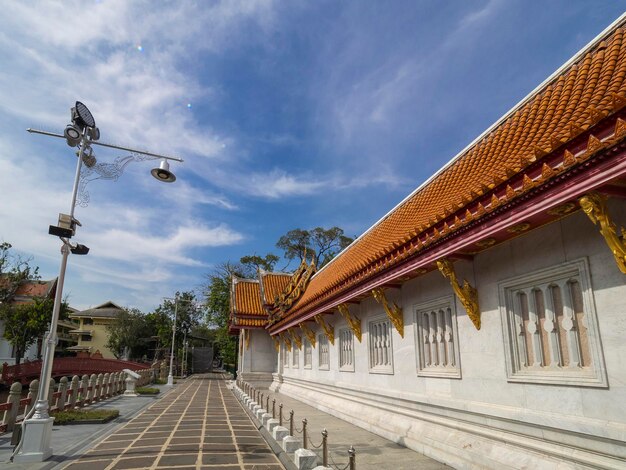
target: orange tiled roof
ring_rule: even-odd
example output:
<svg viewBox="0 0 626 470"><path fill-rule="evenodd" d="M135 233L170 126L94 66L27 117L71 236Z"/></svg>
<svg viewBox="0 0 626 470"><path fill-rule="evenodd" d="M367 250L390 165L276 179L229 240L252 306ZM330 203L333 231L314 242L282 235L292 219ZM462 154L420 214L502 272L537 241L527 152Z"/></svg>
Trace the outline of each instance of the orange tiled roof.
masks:
<svg viewBox="0 0 626 470"><path fill-rule="evenodd" d="M266 323L266 321L262 319L237 318L235 318L234 323L236 328L247 327L264 327Z"/></svg>
<svg viewBox="0 0 626 470"><path fill-rule="evenodd" d="M260 271L259 275L260 285L261 285L262 301L265 305L273 304L278 295L283 291L289 282L293 274L285 273L276 273Z"/></svg>
<svg viewBox="0 0 626 470"><path fill-rule="evenodd" d="M255 280L242 279L234 277L233 281L231 297L232 305L232 312L237 316L247 315L250 316L257 316L267 318L267 314L263 308L261 302L259 281Z"/></svg>
<svg viewBox="0 0 626 470"><path fill-rule="evenodd" d="M290 316L312 308L317 300L332 289L335 294L346 291L354 284L355 274L371 273L370 268L398 246L419 238L438 223L457 214L461 215L455 226L463 225L467 208L481 196L495 187L506 187L510 199L506 182L520 175L534 161L573 139L602 119L624 106L626 99L626 42L624 26L612 31L605 39L580 56L579 59L528 99L423 186L419 188L383 219L371 228L312 278L307 290L290 311ZM553 176L547 171L543 181ZM422 242L417 242L418 253Z"/></svg>

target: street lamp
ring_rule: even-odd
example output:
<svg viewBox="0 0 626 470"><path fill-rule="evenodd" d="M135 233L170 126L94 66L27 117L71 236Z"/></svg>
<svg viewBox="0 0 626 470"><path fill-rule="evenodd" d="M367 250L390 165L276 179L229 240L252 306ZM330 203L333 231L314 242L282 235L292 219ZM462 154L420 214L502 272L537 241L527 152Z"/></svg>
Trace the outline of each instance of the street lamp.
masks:
<svg viewBox="0 0 626 470"><path fill-rule="evenodd" d="M78 192L81 185L83 190L88 181L81 181L81 170L84 162L89 171L98 170L105 173L105 164L98 168L92 148L93 144L133 152L133 156L125 158L123 165L112 168L106 167L113 176L107 179L117 179L127 163L133 160L137 161L149 158L160 158L164 160L184 161L179 158L164 156L99 142L100 132L90 111L83 103L77 101L71 112L71 123L65 129L63 134L59 134L31 129L26 130L30 132L65 139L70 147L79 147L72 197L69 214L59 214L58 225L50 226L49 233L60 238L62 242L61 250L62 256L51 321L46 339L36 402L31 412L24 418L22 437L13 454L12 460L20 463L41 462L52 456L52 449L50 445L54 418L49 416L48 396L57 336L57 328L67 263L69 254L86 255L89 251L88 247L70 241L80 223L74 216Z"/></svg>

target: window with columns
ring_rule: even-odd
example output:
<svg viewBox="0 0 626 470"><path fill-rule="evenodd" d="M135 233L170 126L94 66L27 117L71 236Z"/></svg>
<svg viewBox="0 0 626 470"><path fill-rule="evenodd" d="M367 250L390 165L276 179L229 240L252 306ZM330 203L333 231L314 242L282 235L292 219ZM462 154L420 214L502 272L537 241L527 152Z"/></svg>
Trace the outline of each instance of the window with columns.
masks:
<svg viewBox="0 0 626 470"><path fill-rule="evenodd" d="M329 370L330 361L329 354L329 343L328 339L323 333L318 336L318 341L319 363L318 368L321 370Z"/></svg>
<svg viewBox="0 0 626 470"><path fill-rule="evenodd" d="M303 339L304 359L304 368L308 369L312 368L312 348L311 343L307 340L309 339Z"/></svg>
<svg viewBox="0 0 626 470"><path fill-rule="evenodd" d="M461 378L459 344L454 297L448 297L416 306L415 311L416 344L417 354L418 375L423 376Z"/></svg>
<svg viewBox="0 0 626 470"><path fill-rule="evenodd" d="M294 368L298 368L299 366L299 351L298 347L294 344L292 346L292 367Z"/></svg>
<svg viewBox="0 0 626 470"><path fill-rule="evenodd" d="M339 330L339 371L354 371L354 336L352 331L348 328Z"/></svg>
<svg viewBox="0 0 626 470"><path fill-rule="evenodd" d="M282 348L283 362L283 366L285 367L289 367L289 355L287 347L283 344Z"/></svg>
<svg viewBox="0 0 626 470"><path fill-rule="evenodd" d="M587 260L581 259L503 282L500 286L500 293L508 377L509 381L531 382L585 386L608 386L596 317Z"/></svg>
<svg viewBox="0 0 626 470"><path fill-rule="evenodd" d="M392 328L391 322L386 318L370 321L368 325L368 339L369 361L370 373L380 373L393 374L393 355L392 336L391 332Z"/></svg>

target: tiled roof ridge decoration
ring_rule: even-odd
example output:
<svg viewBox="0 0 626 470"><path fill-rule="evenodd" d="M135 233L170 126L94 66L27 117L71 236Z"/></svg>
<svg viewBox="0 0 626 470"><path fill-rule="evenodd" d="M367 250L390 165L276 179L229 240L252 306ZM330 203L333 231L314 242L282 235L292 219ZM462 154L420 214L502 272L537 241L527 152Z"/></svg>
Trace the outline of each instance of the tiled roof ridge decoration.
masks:
<svg viewBox="0 0 626 470"><path fill-rule="evenodd" d="M325 300L419 253L497 210L503 210L507 205L586 161L596 153L621 141L626 135L626 124L620 112L626 103L626 45L623 26L624 14L620 22L603 40L589 46L546 84L527 98L519 108L515 109L427 182L419 188L315 275L305 293L290 311L296 316L308 312ZM600 132L601 124L612 124L612 132ZM284 321L273 328L280 329Z"/></svg>
<svg viewBox="0 0 626 470"><path fill-rule="evenodd" d="M315 263L313 259L310 264L306 260L306 252L298 268L293 274L290 280L281 293L277 295L269 315L269 325L281 320L295 303L300 299L305 292L311 278L316 270Z"/></svg>

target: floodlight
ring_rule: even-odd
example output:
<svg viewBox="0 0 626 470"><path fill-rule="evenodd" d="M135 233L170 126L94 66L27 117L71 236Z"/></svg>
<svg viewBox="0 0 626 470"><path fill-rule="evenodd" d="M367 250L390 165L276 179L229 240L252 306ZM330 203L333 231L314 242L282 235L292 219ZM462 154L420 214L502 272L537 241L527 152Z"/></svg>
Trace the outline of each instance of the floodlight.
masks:
<svg viewBox="0 0 626 470"><path fill-rule="evenodd" d="M64 238L70 238L74 235L74 231L70 229L62 227L50 225L49 228L49 234L52 235Z"/></svg>
<svg viewBox="0 0 626 470"><path fill-rule="evenodd" d="M87 147L87 148L83 153L83 155L82 160L86 167L88 168L92 168L97 162L95 155L93 155L93 150L91 147Z"/></svg>
<svg viewBox="0 0 626 470"><path fill-rule="evenodd" d="M160 164L159 168L155 168L151 170L151 174L158 180L164 182L170 183L175 181L176 179L175 175L169 170L169 164L166 160L162 160Z"/></svg>
<svg viewBox="0 0 626 470"><path fill-rule="evenodd" d="M71 253L77 255L87 255L90 249L86 246L81 244L77 244L76 246L70 249Z"/></svg>
<svg viewBox="0 0 626 470"><path fill-rule="evenodd" d="M92 141L98 141L100 138L100 132L98 127L88 128L88 134L90 137Z"/></svg>
<svg viewBox="0 0 626 470"><path fill-rule="evenodd" d="M79 144L81 136L81 132L76 126L72 125L68 125L64 131L64 137L66 138L67 144L71 147L75 147Z"/></svg>
<svg viewBox="0 0 626 470"><path fill-rule="evenodd" d="M95 119L87 107L81 102L77 101L74 108L72 108L71 112L72 118L72 122L77 126L82 129L86 127L92 128L96 127Z"/></svg>

